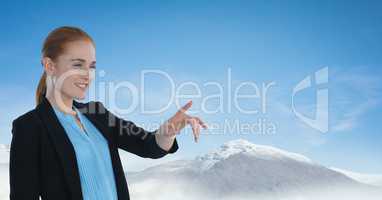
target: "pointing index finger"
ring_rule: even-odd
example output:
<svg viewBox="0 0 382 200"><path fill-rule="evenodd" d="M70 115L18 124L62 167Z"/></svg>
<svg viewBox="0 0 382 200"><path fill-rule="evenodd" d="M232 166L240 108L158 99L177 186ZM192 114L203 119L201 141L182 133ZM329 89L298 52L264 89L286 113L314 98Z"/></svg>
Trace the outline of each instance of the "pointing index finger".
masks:
<svg viewBox="0 0 382 200"><path fill-rule="evenodd" d="M184 105L179 111L184 113L185 112L192 106L192 100L188 101L190 102L186 102L188 103Z"/></svg>

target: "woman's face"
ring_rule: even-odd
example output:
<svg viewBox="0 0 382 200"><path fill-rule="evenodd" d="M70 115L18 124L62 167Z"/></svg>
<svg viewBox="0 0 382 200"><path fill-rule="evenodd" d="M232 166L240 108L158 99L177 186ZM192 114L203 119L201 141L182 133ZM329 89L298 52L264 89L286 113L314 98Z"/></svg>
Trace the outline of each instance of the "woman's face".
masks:
<svg viewBox="0 0 382 200"><path fill-rule="evenodd" d="M84 99L88 88L94 76L95 72L96 57L95 56L95 47L91 42L87 41L75 41L66 44L65 48L65 52L58 57L54 62L55 69L54 71L54 75L57 79L56 80L56 85L55 89L62 95L69 98L80 99Z"/></svg>

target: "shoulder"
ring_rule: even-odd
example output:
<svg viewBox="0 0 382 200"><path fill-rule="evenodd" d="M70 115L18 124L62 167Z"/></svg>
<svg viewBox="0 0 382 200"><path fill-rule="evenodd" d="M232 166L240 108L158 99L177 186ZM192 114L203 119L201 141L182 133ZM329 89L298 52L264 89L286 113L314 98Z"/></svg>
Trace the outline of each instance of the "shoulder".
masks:
<svg viewBox="0 0 382 200"><path fill-rule="evenodd" d="M20 115L14 119L12 123L14 127L16 125L21 125L30 126L37 125L39 120L37 116L36 109L32 109Z"/></svg>
<svg viewBox="0 0 382 200"><path fill-rule="evenodd" d="M36 140L38 135L41 131L40 120L35 109L33 109L22 114L16 118L12 121L12 130L13 140L21 141L27 141L31 142ZM15 143L15 141L12 142Z"/></svg>

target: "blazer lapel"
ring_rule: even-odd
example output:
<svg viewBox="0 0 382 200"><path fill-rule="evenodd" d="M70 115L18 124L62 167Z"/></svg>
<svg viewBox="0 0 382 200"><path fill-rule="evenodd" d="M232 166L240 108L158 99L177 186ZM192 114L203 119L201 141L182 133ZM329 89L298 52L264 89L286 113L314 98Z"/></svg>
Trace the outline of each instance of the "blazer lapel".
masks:
<svg viewBox="0 0 382 200"><path fill-rule="evenodd" d="M65 131L54 112L53 108L51 106L49 101L44 97L42 102L36 107L39 115L47 129L50 137L55 147L58 154L59 158L62 163L64 171L65 178L69 187L73 199L83 199L82 195L81 186L78 168L75 152L74 148L67 135Z"/></svg>

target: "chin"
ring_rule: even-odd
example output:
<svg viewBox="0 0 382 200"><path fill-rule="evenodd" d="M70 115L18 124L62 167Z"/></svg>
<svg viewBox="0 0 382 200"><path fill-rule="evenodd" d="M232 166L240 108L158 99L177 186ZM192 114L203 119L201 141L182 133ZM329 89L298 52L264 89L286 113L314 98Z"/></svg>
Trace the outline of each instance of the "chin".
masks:
<svg viewBox="0 0 382 200"><path fill-rule="evenodd" d="M86 91L75 90L77 91L73 91L71 96L75 99L81 100L85 99L87 93L87 89Z"/></svg>
<svg viewBox="0 0 382 200"><path fill-rule="evenodd" d="M81 100L85 99L86 95L85 93L77 93L72 95L73 99Z"/></svg>
<svg viewBox="0 0 382 200"><path fill-rule="evenodd" d="M81 96L76 96L75 99L81 100L85 99L85 95L79 95Z"/></svg>

